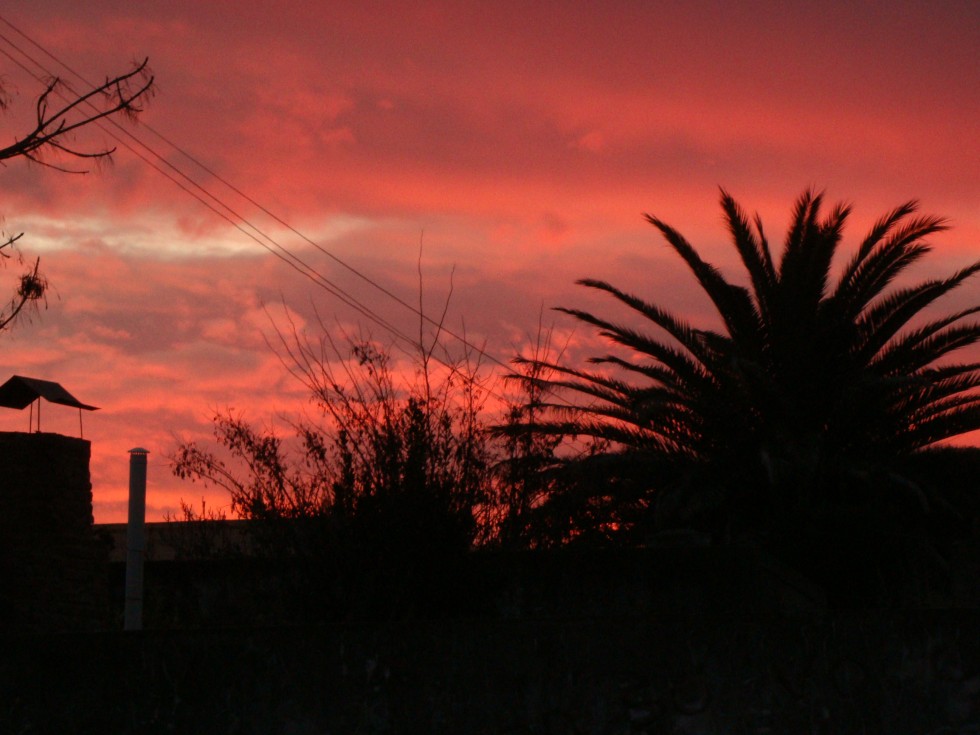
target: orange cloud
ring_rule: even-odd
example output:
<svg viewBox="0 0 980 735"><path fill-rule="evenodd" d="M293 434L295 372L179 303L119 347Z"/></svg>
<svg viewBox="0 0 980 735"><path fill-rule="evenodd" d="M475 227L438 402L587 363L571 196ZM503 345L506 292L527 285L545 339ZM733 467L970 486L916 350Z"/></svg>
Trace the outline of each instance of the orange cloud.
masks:
<svg viewBox="0 0 980 735"><path fill-rule="evenodd" d="M640 4L530 3L389 5L383 14L367 5L147 2L129 7L99 0L91 3L35 3L3 14L93 80L148 54L161 87L143 119L220 175L410 304L417 300L417 259L422 238L427 308L440 309L456 266L448 323L484 340L503 361L536 325L541 306L593 304L572 282L583 275L599 276L676 308L695 321L713 318L690 279L639 215L650 210L675 225L724 270L735 266L716 204L719 183L762 216L777 243L794 197L809 184L856 203L850 243L881 213L909 197L922 198L924 210L949 215L956 228L939 238L930 265L941 272L977 257L980 240L976 179L980 158L974 111L980 106L980 67L974 61L980 12L964 5L873 7L679 5L668 9ZM84 177L15 162L0 171L0 205L8 232L25 230L24 251L39 253L56 289L40 318L5 335L0 370L57 379L104 410L88 418L99 520L119 519L125 492L126 450L137 443L151 447L151 505L155 514L200 491L169 479L162 457L177 435L206 438L210 409L233 404L260 418L305 407L305 397L267 348L264 306L285 302L299 324L314 324L313 305L345 324L370 322L283 263L130 152L124 142L172 174L156 153L217 196L200 195L244 229L256 225L407 335L417 333L417 317L253 206L150 132L134 127L148 151L114 129L81 133L81 144L120 146L113 165ZM0 123L7 138L31 116L37 84L14 67L0 65L14 104ZM50 414L51 426L71 433L77 416ZM22 427L23 416L0 416L0 427Z"/></svg>

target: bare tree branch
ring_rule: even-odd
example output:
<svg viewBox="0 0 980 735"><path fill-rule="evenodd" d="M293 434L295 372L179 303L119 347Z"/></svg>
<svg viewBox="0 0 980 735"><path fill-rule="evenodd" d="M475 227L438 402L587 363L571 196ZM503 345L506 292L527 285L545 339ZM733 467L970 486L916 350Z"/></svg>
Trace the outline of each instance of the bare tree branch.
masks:
<svg viewBox="0 0 980 735"><path fill-rule="evenodd" d="M104 148L88 151L70 145L71 134L101 120L120 115L133 119L143 110L142 105L154 94L154 78L149 69L147 58L128 72L105 80L102 84L83 94L75 94L57 77L48 82L45 89L38 98L35 106L36 124L32 130L16 139L14 143L0 150L0 161L22 156L32 161L61 171L82 172L52 164L41 158L45 150L51 149L72 158L85 159L108 159L115 148Z"/></svg>
<svg viewBox="0 0 980 735"><path fill-rule="evenodd" d="M63 159L109 160L116 149L103 147L87 150L74 142L75 133L87 127L121 115L134 121L154 92L154 78L149 69L148 60L144 59L126 73L106 79L102 84L84 93L78 93L58 78L49 80L35 102L35 125L33 129L15 138L13 143L0 149L0 163L20 157L56 170L69 173L85 173L85 171L46 160L43 154L50 152ZM46 298L48 280L39 270L39 259L35 259L32 265L20 275L9 303L0 309L0 332L6 329L28 308L35 307ZM20 264L24 259L14 255L16 242L22 237L22 233L13 236L0 235L0 264L15 256ZM0 83L0 111L7 110L9 102Z"/></svg>

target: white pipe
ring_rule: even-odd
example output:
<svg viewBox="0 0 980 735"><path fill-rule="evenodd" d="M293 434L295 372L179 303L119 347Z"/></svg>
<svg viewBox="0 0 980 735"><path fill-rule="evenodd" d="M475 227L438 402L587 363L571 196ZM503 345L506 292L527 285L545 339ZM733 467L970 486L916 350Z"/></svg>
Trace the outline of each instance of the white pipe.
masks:
<svg viewBox="0 0 980 735"><path fill-rule="evenodd" d="M130 459L129 498L127 533L127 553L125 591L124 630L135 631L142 629L143 594L143 569L145 549L145 508L147 461L148 450L141 448L129 449Z"/></svg>

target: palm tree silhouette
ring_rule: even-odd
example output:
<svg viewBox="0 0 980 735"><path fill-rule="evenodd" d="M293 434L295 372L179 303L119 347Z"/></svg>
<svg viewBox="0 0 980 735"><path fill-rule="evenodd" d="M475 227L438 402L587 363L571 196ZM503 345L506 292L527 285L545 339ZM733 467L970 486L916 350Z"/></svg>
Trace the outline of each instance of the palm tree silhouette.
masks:
<svg viewBox="0 0 980 735"><path fill-rule="evenodd" d="M544 403L551 416L529 428L535 432L596 437L611 442L610 452L568 464L588 487L585 515L613 527L649 530L649 524L701 523L716 535L768 532L836 515L841 508L876 508L893 501L927 503L920 490L897 474L902 462L925 447L980 427L980 364L950 362L942 358L980 339L980 324L968 319L980 306L925 320L922 312L980 270L980 261L945 277L898 288L894 281L930 250L923 238L946 228L942 218L916 215L916 201L900 205L877 221L835 278L832 266L851 207L839 203L825 214L822 195L807 190L797 201L778 264L774 259L758 215L751 223L732 197L722 189L721 204L733 243L748 276L748 287L730 282L677 231L655 216L645 216L688 267L721 316L723 331L696 328L671 312L601 280L583 279L577 283L606 293L645 319L654 329L615 322L579 309L557 309L592 327L620 350L588 360L598 368L580 369L558 364L536 364L553 375L542 386L569 399Z"/></svg>

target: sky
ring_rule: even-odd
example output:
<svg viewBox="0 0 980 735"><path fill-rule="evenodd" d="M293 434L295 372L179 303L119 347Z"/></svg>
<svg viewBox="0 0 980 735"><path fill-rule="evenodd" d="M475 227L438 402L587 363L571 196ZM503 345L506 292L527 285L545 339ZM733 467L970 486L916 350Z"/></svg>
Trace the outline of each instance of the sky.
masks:
<svg viewBox="0 0 980 735"><path fill-rule="evenodd" d="M209 441L214 412L231 409L282 433L310 401L269 345L292 322L316 338L318 319L395 344L398 339L334 297L246 234L256 227L408 336L419 333L418 317L369 282L414 305L422 299L426 314L438 315L451 291L445 324L505 363L528 344L541 319L571 344L570 357L586 354L592 337L549 308L557 305L611 310L611 305L573 284L580 277L602 278L671 308L699 324L713 318L693 280L641 216L648 211L676 227L727 274L738 273L718 207L719 186L762 217L772 240L779 243L794 200L809 186L854 204L845 250L885 211L909 199L920 199L922 211L947 216L953 229L932 239L934 251L915 274L943 273L980 257L980 5L974 2L816 3L639 2L335 3L14 1L0 12L0 74L11 103L0 121L5 142L28 127L40 85L10 59L76 81L51 55L89 80L101 80L148 56L158 86L138 125L124 125L147 149L116 133L145 157L159 156L234 211L225 220L121 145L110 165L76 176L15 159L0 170L0 215L26 257L38 257L53 287L45 308L0 336L0 380L14 374L53 380L100 410L84 417L84 436L92 442L93 506L97 523L125 520L128 448L149 448L147 520L160 520L185 500L227 507L227 495L174 479L166 459L181 441ZM44 406L42 430L78 435L78 415L69 409ZM28 413L2 410L0 430L27 431ZM88 130L75 141L91 148L116 144L104 131ZM7 294L19 269L8 263L0 282ZM976 281L954 298L975 302Z"/></svg>

